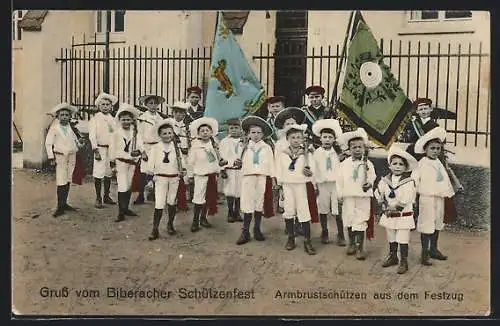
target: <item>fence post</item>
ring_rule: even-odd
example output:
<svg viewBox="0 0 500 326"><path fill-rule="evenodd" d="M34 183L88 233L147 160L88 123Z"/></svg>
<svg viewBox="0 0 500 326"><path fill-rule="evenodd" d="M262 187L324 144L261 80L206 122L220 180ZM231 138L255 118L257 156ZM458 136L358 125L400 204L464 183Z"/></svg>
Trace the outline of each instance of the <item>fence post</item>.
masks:
<svg viewBox="0 0 500 326"><path fill-rule="evenodd" d="M110 57L109 59L110 54L109 43L110 45L109 36L109 30L110 26L107 26L107 29L105 35L105 46L104 61L103 90L105 93L109 93L109 89L110 75L109 71L110 69Z"/></svg>

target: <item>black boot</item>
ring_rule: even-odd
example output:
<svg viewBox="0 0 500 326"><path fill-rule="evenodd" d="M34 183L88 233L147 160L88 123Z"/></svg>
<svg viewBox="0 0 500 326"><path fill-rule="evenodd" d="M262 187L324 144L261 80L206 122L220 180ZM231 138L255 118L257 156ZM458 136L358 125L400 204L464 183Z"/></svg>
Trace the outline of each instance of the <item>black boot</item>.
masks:
<svg viewBox="0 0 500 326"><path fill-rule="evenodd" d="M104 188L104 192L103 203L105 204L114 205L117 203L113 201L110 196L110 192L111 178L109 177L104 177L104 182L103 180Z"/></svg>
<svg viewBox="0 0 500 326"><path fill-rule="evenodd" d="M161 209L156 209L154 210L153 223L153 227L152 232L148 239L151 241L155 240L159 238L159 227L163 212L163 210Z"/></svg>
<svg viewBox="0 0 500 326"><path fill-rule="evenodd" d="M243 227L242 232L239 238L236 243L237 245L241 245L246 243L250 241L250 236L249 229L251 222L252 218L252 214L250 213L244 213L243 220Z"/></svg>
<svg viewBox="0 0 500 326"><path fill-rule="evenodd" d="M436 230L435 231L431 236L430 241L430 250L429 254L431 258L439 260L447 260L448 257L444 255L438 250L437 246L438 244L439 232L440 231Z"/></svg>
<svg viewBox="0 0 500 326"><path fill-rule="evenodd" d="M170 235L174 235L177 233L173 226L176 213L176 205L167 205L168 215L167 233Z"/></svg>
<svg viewBox="0 0 500 326"><path fill-rule="evenodd" d="M329 242L328 233L327 218L327 214L320 214L320 222L322 230L321 237L321 242L324 244L328 244Z"/></svg>
<svg viewBox="0 0 500 326"><path fill-rule="evenodd" d="M347 230L348 230L349 244L349 245L347 249L347 255L354 255L356 252L355 239L354 232L351 227L348 227Z"/></svg>
<svg viewBox="0 0 500 326"><path fill-rule="evenodd" d="M301 223L299 222L298 217L295 217L295 235L298 236L303 236L304 234Z"/></svg>
<svg viewBox="0 0 500 326"><path fill-rule="evenodd" d="M429 248L430 244L430 234L423 234L422 232L421 237L422 250L421 255L421 264L425 266L431 266L433 262L430 262Z"/></svg>
<svg viewBox="0 0 500 326"><path fill-rule="evenodd" d="M285 223L287 231L288 237L288 239L285 248L287 250L293 250L296 246L295 242L294 227L294 220L292 219L285 219Z"/></svg>
<svg viewBox="0 0 500 326"><path fill-rule="evenodd" d="M125 200L124 207L124 214L127 216L138 216L138 214L133 211L129 209L129 205L131 197L131 190L127 190L129 191L125 192L126 196L124 200Z"/></svg>
<svg viewBox="0 0 500 326"><path fill-rule="evenodd" d="M141 173L140 176L139 191L138 195L134 201L134 205L141 205L145 203L144 193L145 187L147 183L147 174L143 173Z"/></svg>
<svg viewBox="0 0 500 326"><path fill-rule="evenodd" d="M57 197L57 207L55 211L52 216L55 218L64 214L65 213L64 206L64 198L65 186L57 186L57 191L56 189Z"/></svg>
<svg viewBox="0 0 500 326"><path fill-rule="evenodd" d="M407 272L408 270L408 264L407 260L408 254L408 244L399 244L401 256L401 261L397 271L398 274L403 274Z"/></svg>
<svg viewBox="0 0 500 326"><path fill-rule="evenodd" d="M365 232L363 231L355 231L356 233L355 238L356 236L356 259L360 260L364 260L366 259L366 255L364 249L364 244Z"/></svg>
<svg viewBox="0 0 500 326"><path fill-rule="evenodd" d="M265 238L262 233L260 228L262 217L262 212L255 211L254 214L254 239L258 241L265 241Z"/></svg>
<svg viewBox="0 0 500 326"><path fill-rule="evenodd" d="M96 178L94 178L94 183L96 195L95 207L98 208L103 208L103 205L101 193L101 189L102 179Z"/></svg>
<svg viewBox="0 0 500 326"><path fill-rule="evenodd" d="M210 228L213 226L208 222L207 217L207 212L208 208L207 207L207 203L204 203L202 209L200 216L200 225L205 228Z"/></svg>
<svg viewBox="0 0 500 326"><path fill-rule="evenodd" d="M396 242L390 242L389 245L389 254L385 260L382 265L382 267L388 267L393 266L398 264L399 262L397 255L398 243Z"/></svg>
<svg viewBox="0 0 500 326"><path fill-rule="evenodd" d="M289 230L287 226L287 219L283 219L285 220L285 225L284 234L287 235L289 234Z"/></svg>
<svg viewBox="0 0 500 326"><path fill-rule="evenodd" d="M230 196L227 196L226 199L228 208L228 212L227 221L230 223L232 223L236 221L235 219L234 204L234 197Z"/></svg>
<svg viewBox="0 0 500 326"><path fill-rule="evenodd" d="M240 199L239 197L236 197L234 201L234 208L233 212L234 212L235 221L240 222L244 221L243 220L243 218L241 216Z"/></svg>
<svg viewBox="0 0 500 326"><path fill-rule="evenodd" d="M191 201L192 201L192 200L194 196L194 182L189 182L187 187L188 189L188 200Z"/></svg>
<svg viewBox="0 0 500 326"><path fill-rule="evenodd" d="M191 228L191 232L196 232L200 230L200 214L202 210L202 205L198 204L194 204L194 211L193 220Z"/></svg>
<svg viewBox="0 0 500 326"><path fill-rule="evenodd" d="M312 245L311 241L310 226L311 225L310 221L301 223L302 224L302 228L304 232L304 248L306 253L310 255L314 255L316 254L316 250L315 249Z"/></svg>
<svg viewBox="0 0 500 326"><path fill-rule="evenodd" d="M64 187L64 195L63 206L65 211L76 211L76 208L73 207L67 204L67 201L69 193L70 187L70 183L67 183Z"/></svg>
<svg viewBox="0 0 500 326"><path fill-rule="evenodd" d="M120 222L125 220L125 203L127 194L124 192L118 192L118 207L119 213L117 219L116 218L115 222Z"/></svg>
<svg viewBox="0 0 500 326"><path fill-rule="evenodd" d="M344 233L344 228L342 218L340 215L336 215L335 217L338 234L337 235L337 245L343 247L347 246L346 245Z"/></svg>

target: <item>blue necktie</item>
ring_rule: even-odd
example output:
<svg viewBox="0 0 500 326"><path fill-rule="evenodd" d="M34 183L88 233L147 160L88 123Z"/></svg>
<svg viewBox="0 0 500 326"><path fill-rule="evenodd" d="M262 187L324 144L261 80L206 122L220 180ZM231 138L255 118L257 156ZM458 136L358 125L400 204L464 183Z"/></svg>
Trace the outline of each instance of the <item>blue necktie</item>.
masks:
<svg viewBox="0 0 500 326"><path fill-rule="evenodd" d="M298 158L299 157L295 158L292 158L290 155L291 162L288 169L291 171L294 171L295 169L295 165Z"/></svg>
<svg viewBox="0 0 500 326"><path fill-rule="evenodd" d="M357 180L359 176L359 169L361 166L361 164L359 164L353 171L353 177L354 181L358 181Z"/></svg>
<svg viewBox="0 0 500 326"><path fill-rule="evenodd" d="M253 152L253 163L254 167L258 167L259 165L259 159L260 153L262 149L263 148L260 148L256 151L252 150Z"/></svg>
<svg viewBox="0 0 500 326"><path fill-rule="evenodd" d="M207 150L205 148L206 155L207 153L208 161L211 163L215 161L216 159L213 153L211 152L213 151Z"/></svg>
<svg viewBox="0 0 500 326"><path fill-rule="evenodd" d="M163 163L168 163L170 162L168 157L169 153L170 152L165 152L164 150L164 156Z"/></svg>
<svg viewBox="0 0 500 326"><path fill-rule="evenodd" d="M388 185L390 192L388 196L390 198L394 198L396 197L395 193L395 189L390 185Z"/></svg>
<svg viewBox="0 0 500 326"><path fill-rule="evenodd" d="M67 126L60 125L61 129L63 132L64 136L67 136Z"/></svg>
<svg viewBox="0 0 500 326"><path fill-rule="evenodd" d="M127 152L128 153L130 149L129 149L131 142L131 141L130 139L127 143L127 141L124 137L123 139L125 144L124 151L125 152Z"/></svg>
<svg viewBox="0 0 500 326"><path fill-rule="evenodd" d="M327 172L328 170L332 170L332 161L329 155L326 160L326 168Z"/></svg>

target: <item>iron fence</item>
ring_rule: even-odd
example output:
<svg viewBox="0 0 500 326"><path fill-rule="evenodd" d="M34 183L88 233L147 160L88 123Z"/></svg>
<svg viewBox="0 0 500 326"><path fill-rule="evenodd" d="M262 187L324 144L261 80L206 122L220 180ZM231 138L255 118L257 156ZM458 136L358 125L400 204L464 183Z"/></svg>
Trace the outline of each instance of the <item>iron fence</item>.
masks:
<svg viewBox="0 0 500 326"><path fill-rule="evenodd" d="M441 43L437 42L385 41L381 39L380 46L386 63L399 81L402 88L410 99L426 96L432 99L436 106L450 111L456 114L456 119L438 121L448 132L455 145L488 147L490 132L490 73L489 54L483 52L482 45ZM107 81L110 92L116 95L120 101L136 105L138 96L148 93L160 94L166 98L166 103L185 99L185 90L192 85L200 85L205 91L210 72L210 62L212 51L210 47L191 49L165 49L134 45L110 48L108 52L92 47L61 49L60 57L55 60L60 63L60 100L68 102L80 108L90 108ZM298 85L303 88L312 84L321 84L326 90L325 102L327 106L334 87L335 77L341 61L340 45L327 45L329 46L312 47L306 57L306 85ZM275 77L274 66L277 55L271 51L271 45L261 43L254 56L250 57L257 76L266 90L267 94L272 94L275 83L280 81ZM280 55L280 58L295 58L304 60L304 56ZM160 110L165 113L169 113L166 104L162 104ZM81 118L88 118L89 114L83 113Z"/></svg>

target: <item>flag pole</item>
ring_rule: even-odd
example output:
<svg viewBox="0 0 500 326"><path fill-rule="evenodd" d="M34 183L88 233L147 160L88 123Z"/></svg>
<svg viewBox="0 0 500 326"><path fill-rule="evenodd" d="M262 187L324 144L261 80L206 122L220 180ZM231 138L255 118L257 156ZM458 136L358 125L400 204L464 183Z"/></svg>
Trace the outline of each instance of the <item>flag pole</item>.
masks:
<svg viewBox="0 0 500 326"><path fill-rule="evenodd" d="M355 10L352 10L350 14L349 20L347 26L344 40L341 55L341 60L339 64L337 72L334 86L330 103L330 107L332 108L336 105L338 89L338 85L342 69L343 63L346 53L347 47L347 43L350 29L352 22L354 16Z"/></svg>

